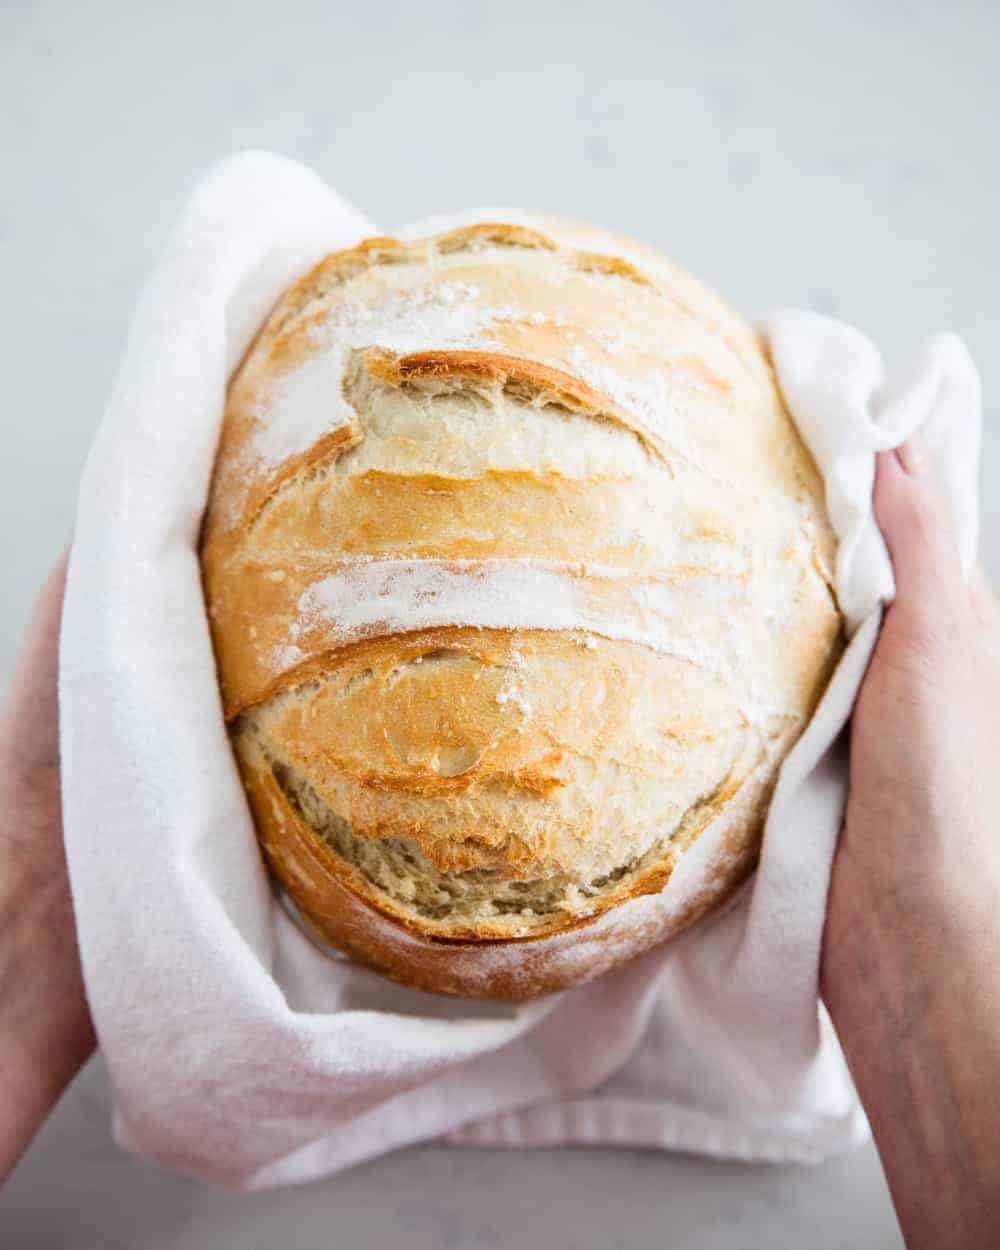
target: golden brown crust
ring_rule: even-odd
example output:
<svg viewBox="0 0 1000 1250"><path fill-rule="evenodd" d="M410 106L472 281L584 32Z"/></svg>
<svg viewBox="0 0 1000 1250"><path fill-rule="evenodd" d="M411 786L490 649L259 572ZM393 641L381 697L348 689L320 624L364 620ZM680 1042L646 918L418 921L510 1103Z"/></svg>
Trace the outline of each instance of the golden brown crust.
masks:
<svg viewBox="0 0 1000 1250"><path fill-rule="evenodd" d="M484 221L407 243L382 237L324 259L281 300L232 381L203 536L202 570L226 713L266 858L308 921L329 942L411 986L516 999L587 980L692 922L732 892L750 871L775 770L810 714L839 650L840 619L829 588L834 549L817 474L780 402L769 365L751 332L720 299L655 251L575 223L544 220L537 227Z"/></svg>
<svg viewBox="0 0 1000 1250"><path fill-rule="evenodd" d="M293 780L285 788L291 800L295 778L308 779L315 812L321 802L359 837L376 842L401 836L432 870L450 875L502 871L508 881L581 879L575 910L577 918L597 915L622 901L660 888L669 876L675 846L681 849L725 809L770 746L746 728L729 691L692 666L627 644L542 633L444 629L375 639L348 649L319 669L322 680L304 680L236 726L236 753ZM412 899L395 903L383 890L372 889L349 862L341 866L354 891L391 916L434 937L514 937L527 929L522 915L413 916ZM567 915L536 911L529 926L534 935L567 927ZM672 844L647 851L645 831L659 827L676 830ZM505 696L516 673L517 699ZM533 706L545 699L544 715L532 715ZM674 778L669 788L658 784L664 775Z"/></svg>
<svg viewBox="0 0 1000 1250"><path fill-rule="evenodd" d="M267 863L318 940L412 988L452 995L521 1002L598 976L682 931L726 902L745 882L757 861L761 818L770 788L758 774L749 778L735 801L699 832L712 843L697 887L670 898L670 866L644 899L638 895L598 919L576 922L551 935L501 940L458 940L429 936L384 913L346 880L342 864L298 817L261 757L251 750L238 755L247 794L262 837L261 844Z"/></svg>

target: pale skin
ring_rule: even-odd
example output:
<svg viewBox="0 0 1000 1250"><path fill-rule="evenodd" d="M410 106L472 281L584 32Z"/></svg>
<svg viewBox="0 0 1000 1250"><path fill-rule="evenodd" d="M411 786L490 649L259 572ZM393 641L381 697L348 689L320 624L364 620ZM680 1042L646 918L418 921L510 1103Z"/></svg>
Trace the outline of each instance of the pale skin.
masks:
<svg viewBox="0 0 1000 1250"><path fill-rule="evenodd" d="M962 579L955 537L929 465L916 447L880 457L874 501L896 572L897 592L860 695L851 730L851 783L845 823L833 870L821 963L821 987L870 1118L908 1250L994 1250L1000 1243L1000 902L1000 765L992 757L1000 742L1000 612L980 577ZM60 563L39 597L0 728L0 1181L9 1172L56 1099L94 1047L77 951L61 835L56 700L56 653L65 570Z"/></svg>
<svg viewBox="0 0 1000 1250"><path fill-rule="evenodd" d="M65 557L55 567L38 597L0 724L0 1181L6 1176L61 1093L94 1048L94 1034L84 994L62 838L57 705L57 650L66 564Z"/></svg>
<svg viewBox="0 0 1000 1250"><path fill-rule="evenodd" d="M926 457L915 450L880 458L875 497L877 514L892 557L898 589L859 697L851 729L851 782L844 829L834 864L824 937L821 986L869 1117L909 1250L994 1250L1000 1243L1000 763L1000 613L980 574L964 580L950 520Z"/></svg>

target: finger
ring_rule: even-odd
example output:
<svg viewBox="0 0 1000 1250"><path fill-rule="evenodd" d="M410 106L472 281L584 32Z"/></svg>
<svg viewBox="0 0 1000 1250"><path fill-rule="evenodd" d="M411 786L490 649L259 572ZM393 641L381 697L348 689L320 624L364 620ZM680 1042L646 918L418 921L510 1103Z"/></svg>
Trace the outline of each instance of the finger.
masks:
<svg viewBox="0 0 1000 1250"><path fill-rule="evenodd" d="M911 443L898 452L887 452L878 457L874 499L876 516L891 558L897 585L897 602L932 602L942 593L953 594L962 577L957 537L950 511L926 458L918 445Z"/></svg>
<svg viewBox="0 0 1000 1250"><path fill-rule="evenodd" d="M48 766L58 761L58 646L69 550L62 554L50 572L35 601L25 638L16 663L3 724L4 737L20 763L29 768Z"/></svg>

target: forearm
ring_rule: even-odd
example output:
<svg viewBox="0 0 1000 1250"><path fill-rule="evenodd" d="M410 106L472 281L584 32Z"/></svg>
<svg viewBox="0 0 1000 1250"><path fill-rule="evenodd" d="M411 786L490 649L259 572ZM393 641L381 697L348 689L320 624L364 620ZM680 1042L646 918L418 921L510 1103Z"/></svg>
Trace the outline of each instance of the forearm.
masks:
<svg viewBox="0 0 1000 1250"><path fill-rule="evenodd" d="M84 996L72 921L70 897L65 875L42 870L24 853L21 829L2 837L0 863L0 1181L9 1172L72 1077L93 1049L94 1039Z"/></svg>
<svg viewBox="0 0 1000 1250"><path fill-rule="evenodd" d="M824 994L873 1129L909 1250L991 1250L1000 1244L1000 979L988 965L1000 949L1000 903L939 882L918 897L884 891L880 898L848 861L838 863L834 876L822 971Z"/></svg>

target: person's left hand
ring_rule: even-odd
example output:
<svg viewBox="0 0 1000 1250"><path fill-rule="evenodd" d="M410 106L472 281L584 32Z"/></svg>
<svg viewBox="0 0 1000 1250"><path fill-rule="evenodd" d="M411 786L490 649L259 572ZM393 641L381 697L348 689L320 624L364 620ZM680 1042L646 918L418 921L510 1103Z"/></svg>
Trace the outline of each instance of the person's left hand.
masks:
<svg viewBox="0 0 1000 1250"><path fill-rule="evenodd" d="M5 1177L66 1085L93 1049L94 1035L84 992L62 836L57 688L59 636L67 557L61 557L38 597L0 720L0 1181Z"/></svg>

